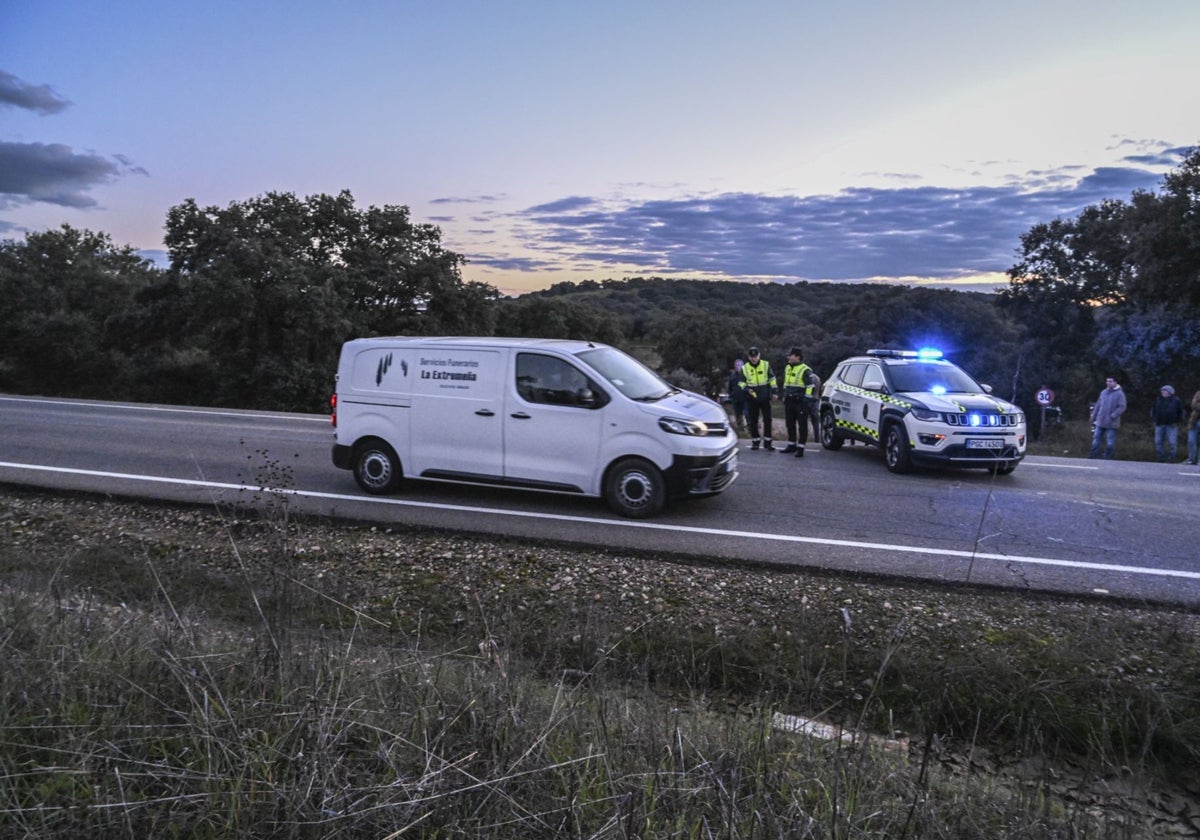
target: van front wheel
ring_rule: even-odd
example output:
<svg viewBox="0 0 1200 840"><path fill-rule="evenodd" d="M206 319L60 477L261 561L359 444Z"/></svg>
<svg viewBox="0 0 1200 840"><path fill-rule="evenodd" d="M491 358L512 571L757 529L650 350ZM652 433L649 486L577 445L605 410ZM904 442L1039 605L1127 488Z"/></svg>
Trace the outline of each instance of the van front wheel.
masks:
<svg viewBox="0 0 1200 840"><path fill-rule="evenodd" d="M352 464L354 477L361 489L370 494L381 495L393 493L399 488L402 477L401 466L393 449L386 443L377 439L364 441L356 448Z"/></svg>
<svg viewBox="0 0 1200 840"><path fill-rule="evenodd" d="M665 483L661 472L651 463L639 458L626 458L619 461L609 470L605 484L605 498L610 508L619 514L631 518L648 518L661 510L665 502Z"/></svg>

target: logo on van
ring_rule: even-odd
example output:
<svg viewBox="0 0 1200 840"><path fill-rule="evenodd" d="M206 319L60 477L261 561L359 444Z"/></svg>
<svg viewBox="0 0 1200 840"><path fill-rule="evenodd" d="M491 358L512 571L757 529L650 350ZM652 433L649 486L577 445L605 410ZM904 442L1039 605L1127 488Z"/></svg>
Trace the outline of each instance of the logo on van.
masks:
<svg viewBox="0 0 1200 840"><path fill-rule="evenodd" d="M392 364L392 354L390 353L380 359L377 370L376 379L377 386L381 385L383 377Z"/></svg>

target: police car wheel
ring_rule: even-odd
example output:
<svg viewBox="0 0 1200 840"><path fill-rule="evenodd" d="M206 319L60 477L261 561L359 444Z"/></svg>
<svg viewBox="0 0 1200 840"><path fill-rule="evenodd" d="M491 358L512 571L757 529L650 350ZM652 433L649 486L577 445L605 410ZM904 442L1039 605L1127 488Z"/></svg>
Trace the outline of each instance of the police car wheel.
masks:
<svg viewBox="0 0 1200 840"><path fill-rule="evenodd" d="M376 439L363 442L356 448L352 462L354 477L360 488L373 495L382 495L394 492L399 488L402 477L402 470L398 459L393 449L386 442Z"/></svg>
<svg viewBox="0 0 1200 840"><path fill-rule="evenodd" d="M835 425L835 419L832 411L826 411L821 414L820 423L820 428L821 432L820 439L823 448L833 451L840 450L844 442L843 438L836 432Z"/></svg>
<svg viewBox="0 0 1200 840"><path fill-rule="evenodd" d="M889 471L899 474L908 473L911 469L911 455L905 430L903 424L896 422L892 422L886 428L883 439L883 445L886 464Z"/></svg>
<svg viewBox="0 0 1200 840"><path fill-rule="evenodd" d="M654 465L640 458L627 458L618 462L610 469L605 484L605 499L614 512L630 518L645 518L656 514L665 504L665 483L661 473Z"/></svg>

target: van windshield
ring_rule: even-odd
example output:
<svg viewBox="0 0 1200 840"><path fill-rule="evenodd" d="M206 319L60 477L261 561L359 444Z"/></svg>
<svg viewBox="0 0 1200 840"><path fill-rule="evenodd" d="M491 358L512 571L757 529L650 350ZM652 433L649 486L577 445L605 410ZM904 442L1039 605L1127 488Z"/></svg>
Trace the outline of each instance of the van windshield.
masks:
<svg viewBox="0 0 1200 840"><path fill-rule="evenodd" d="M616 348L606 347L588 350L578 353L577 357L584 361L615 388L628 398L641 401L654 401L676 393L676 389L640 362Z"/></svg>

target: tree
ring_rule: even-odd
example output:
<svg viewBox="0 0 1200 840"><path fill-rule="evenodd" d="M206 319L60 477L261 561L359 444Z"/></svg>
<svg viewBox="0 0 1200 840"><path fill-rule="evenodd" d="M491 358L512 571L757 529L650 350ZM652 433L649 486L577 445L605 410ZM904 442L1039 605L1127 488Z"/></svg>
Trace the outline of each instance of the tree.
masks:
<svg viewBox="0 0 1200 840"><path fill-rule="evenodd" d="M1129 244L1130 258L1137 269L1128 297L1140 306L1171 305L1191 313L1200 314L1200 146L1190 151L1179 168L1164 177L1162 189L1158 193L1140 192L1133 194L1129 214L1131 231Z"/></svg>
<svg viewBox="0 0 1200 840"><path fill-rule="evenodd" d="M609 312L586 303L564 299L556 292L548 296L531 296L501 301L496 316L495 327L497 334L506 336L556 338L590 340L617 345L621 344L623 335L617 318Z"/></svg>
<svg viewBox="0 0 1200 840"><path fill-rule="evenodd" d="M386 334L489 330L487 304L499 294L486 284L464 284L459 273L463 257L442 248L438 227L412 223L406 206L356 208L351 194L345 190L337 196L315 195L302 200L289 193L272 193L223 208L202 208L190 199L168 211L165 241L170 255L172 288L163 292L183 310L179 336L165 338L158 379L170 376L172 365L195 371L197 364L207 365L213 375L202 380L193 400L217 405L312 410L323 407L341 343L350 337Z"/></svg>
<svg viewBox="0 0 1200 840"><path fill-rule="evenodd" d="M684 372L693 376L702 385L699 389L702 393L715 394L723 390L727 382L733 359L745 353L745 330L748 326L742 322L720 317L694 307L678 311L670 326L662 335L657 349L664 370ZM739 336L739 327L744 331Z"/></svg>
<svg viewBox="0 0 1200 840"><path fill-rule="evenodd" d="M128 362L124 351L125 337L118 323L138 293L156 280L160 272L128 246L116 247L107 235L63 226L55 230L28 234L24 242L5 240L0 247L0 388L29 393L94 397L114 395L113 385L128 374Z"/></svg>
<svg viewBox="0 0 1200 840"><path fill-rule="evenodd" d="M1200 322L1200 149L1189 150L1180 168L1164 176L1160 192L1136 191L1128 203L1112 199L1083 209L1077 217L1038 224L1021 237L1020 259L1009 271L1010 283L1000 300L1009 315L1025 326L1031 366L1047 384L1055 376L1074 383L1097 380L1105 371L1120 375L1136 388L1146 388L1162 377L1179 378L1195 367L1197 327Z"/></svg>

